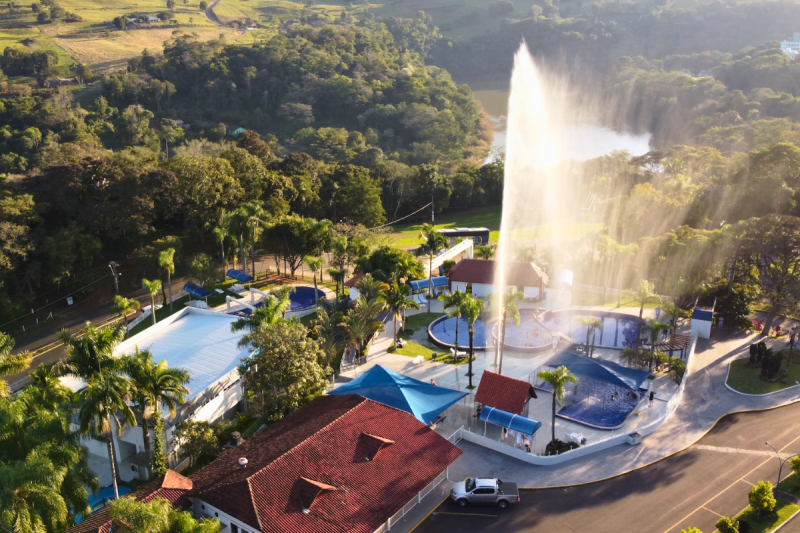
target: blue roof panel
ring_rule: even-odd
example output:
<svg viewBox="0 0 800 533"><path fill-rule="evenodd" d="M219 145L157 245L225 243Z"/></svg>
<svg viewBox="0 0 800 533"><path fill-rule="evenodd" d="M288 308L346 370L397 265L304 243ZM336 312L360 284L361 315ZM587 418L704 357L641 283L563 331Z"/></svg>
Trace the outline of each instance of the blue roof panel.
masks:
<svg viewBox="0 0 800 533"><path fill-rule="evenodd" d="M212 293L206 289L195 284L191 283L186 283L182 289L187 292L192 296L199 298L205 298L212 295Z"/></svg>
<svg viewBox="0 0 800 533"><path fill-rule="evenodd" d="M490 406L484 406L480 414L480 419L502 427L515 430L528 435L533 435L536 431L542 427L542 423L538 421L524 417L520 415L516 415Z"/></svg>
<svg viewBox="0 0 800 533"><path fill-rule="evenodd" d="M562 352L549 359L544 365L555 368L561 366L565 366L573 374L580 379L582 377L603 381L635 391L639 389L644 382L649 376L651 372L626 367L610 361L582 356L571 352Z"/></svg>
<svg viewBox="0 0 800 533"><path fill-rule="evenodd" d="M226 274L227 277L235 280L241 283L249 283L254 281L253 277L241 271L233 269L229 269Z"/></svg>
<svg viewBox="0 0 800 533"><path fill-rule="evenodd" d="M414 280L406 283L411 286L413 291L427 289L429 286L429 279L424 279L422 280ZM449 282L447 276L440 276L432 278L432 284L434 288L439 287L449 286Z"/></svg>

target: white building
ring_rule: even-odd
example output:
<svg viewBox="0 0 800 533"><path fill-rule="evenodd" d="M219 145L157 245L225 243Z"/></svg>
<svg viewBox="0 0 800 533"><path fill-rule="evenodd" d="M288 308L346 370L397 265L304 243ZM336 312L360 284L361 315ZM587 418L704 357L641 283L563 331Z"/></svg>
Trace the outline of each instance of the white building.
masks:
<svg viewBox="0 0 800 533"><path fill-rule="evenodd" d="M447 276L450 282L450 291L460 290L466 293L470 293L477 297L485 298L495 291L494 280L497 262L493 260L464 259L451 268ZM508 266L505 291L509 286L515 286L524 292L525 299L543 299L549 276L534 263L520 262L511 262Z"/></svg>
<svg viewBox="0 0 800 533"><path fill-rule="evenodd" d="M233 414L237 409L242 397L242 388L237 368L250 353L249 347L239 348L238 343L246 331L231 333L231 325L238 317L212 311L187 307L121 343L114 352L116 356L129 355L137 348L150 350L156 363L164 359L170 368L184 368L190 375L188 401L179 408L174 418L170 419L165 411L166 443L170 442L175 424L188 418L196 420L212 422ZM115 430L115 454L120 466L120 476L125 480L139 477L136 461L131 462L137 454L144 452L143 429L138 426L125 428L120 436ZM107 458L107 444L87 437L85 443L90 454ZM74 391L80 390L85 385L82 380L74 378L62 378L62 382Z"/></svg>
<svg viewBox="0 0 800 533"><path fill-rule="evenodd" d="M795 59L797 55L800 50L800 33L794 33L791 41L780 41L780 48L783 53L792 59Z"/></svg>

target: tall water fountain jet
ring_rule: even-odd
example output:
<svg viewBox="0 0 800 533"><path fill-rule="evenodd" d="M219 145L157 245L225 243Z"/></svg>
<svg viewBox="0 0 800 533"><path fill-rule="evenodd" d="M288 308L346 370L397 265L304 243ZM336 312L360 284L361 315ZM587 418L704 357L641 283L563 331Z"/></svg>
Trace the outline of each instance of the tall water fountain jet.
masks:
<svg viewBox="0 0 800 533"><path fill-rule="evenodd" d="M579 178L560 157L561 133L567 123L579 120L579 114L568 105L567 86L538 69L524 42L515 55L508 109L503 202L501 224L494 284L495 295L502 295L510 266L516 260L532 261L540 264L541 254L546 247L548 252L547 265L551 277L561 263L564 243L559 239L559 224L574 223L583 201ZM492 312L498 317L501 303ZM498 334L498 352L501 338Z"/></svg>

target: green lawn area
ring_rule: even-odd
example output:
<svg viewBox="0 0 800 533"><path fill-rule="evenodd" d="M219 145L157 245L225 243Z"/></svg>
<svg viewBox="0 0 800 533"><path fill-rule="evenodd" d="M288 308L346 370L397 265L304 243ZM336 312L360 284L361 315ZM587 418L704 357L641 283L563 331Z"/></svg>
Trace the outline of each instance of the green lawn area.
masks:
<svg viewBox="0 0 800 533"><path fill-rule="evenodd" d="M409 334L401 334L398 336L406 341L403 347L396 350L390 347L388 352L411 357L423 356L425 360L432 360L432 353L437 353L437 362L460 365L469 362L466 357L461 358L458 362L454 362L454 359L451 353L426 342L420 343L414 341L408 340Z"/></svg>
<svg viewBox="0 0 800 533"><path fill-rule="evenodd" d="M751 526L749 532L752 533L766 533L772 531L794 514L795 512L800 511L800 507L776 497L777 502L775 512L766 514L759 518L754 510L750 506L736 517L738 520L746 522Z"/></svg>
<svg viewBox="0 0 800 533"><path fill-rule="evenodd" d="M781 482L778 488L783 491L791 494L797 497L800 497L800 476L794 475L788 475L788 477L785 477ZM784 469L785 470L790 466L787 464ZM791 474L791 470L789 470L788 474Z"/></svg>
<svg viewBox="0 0 800 533"><path fill-rule="evenodd" d="M781 390L794 385L796 381L800 381L800 364L796 363L792 363L788 369L788 375L783 384L781 381L771 382L765 381L759 377L760 372L760 368L754 368L750 366L748 358L742 358L732 362L727 382L729 386L740 392L748 394L764 394ZM783 350L785 360L788 354L788 350Z"/></svg>
<svg viewBox="0 0 800 533"><path fill-rule="evenodd" d="M420 313L412 315L407 315L406 320L405 327L417 330L422 328L426 328L436 319L444 315L441 313Z"/></svg>
<svg viewBox="0 0 800 533"><path fill-rule="evenodd" d="M313 321L317 318L317 315L316 310L315 312L305 316L299 318L300 322L306 327L310 327Z"/></svg>
<svg viewBox="0 0 800 533"><path fill-rule="evenodd" d="M436 217L436 229L444 229L460 227L485 227L491 230L490 240L496 242L499 238L499 232L501 217L501 206L494 206L472 210L449 213ZM419 235L423 225L423 224L398 225L393 232L388 234L393 244L400 247L419 245Z"/></svg>

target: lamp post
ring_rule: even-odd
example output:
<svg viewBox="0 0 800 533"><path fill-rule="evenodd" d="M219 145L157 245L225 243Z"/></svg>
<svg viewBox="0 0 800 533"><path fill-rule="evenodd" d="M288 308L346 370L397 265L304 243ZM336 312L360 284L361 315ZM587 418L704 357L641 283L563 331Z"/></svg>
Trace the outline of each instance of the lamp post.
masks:
<svg viewBox="0 0 800 533"><path fill-rule="evenodd" d="M120 274L116 270L119 265L117 262L113 261L112 260L109 264L109 268L111 269L112 274L114 278L116 293L118 295L120 294L119 289L118 282L118 278Z"/></svg>
<svg viewBox="0 0 800 533"><path fill-rule="evenodd" d="M765 445L769 446L776 454L779 461L779 470L777 483L775 488L778 488L781 480L782 472L782 468L786 462L790 460L798 454L792 455L784 459L781 456L777 449L768 442L765 442Z"/></svg>

